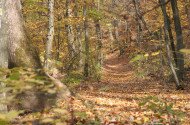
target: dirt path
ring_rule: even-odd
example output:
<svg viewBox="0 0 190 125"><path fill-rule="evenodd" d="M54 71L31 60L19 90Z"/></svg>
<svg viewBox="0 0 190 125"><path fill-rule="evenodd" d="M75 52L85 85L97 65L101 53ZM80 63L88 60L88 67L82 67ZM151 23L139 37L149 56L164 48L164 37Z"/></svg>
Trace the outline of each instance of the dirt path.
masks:
<svg viewBox="0 0 190 125"><path fill-rule="evenodd" d="M185 124L190 124L190 113L190 94L189 90L179 91L175 91L174 86L170 86L171 89L158 79L152 78L141 79L136 77L134 72L130 66L129 62L126 57L118 58L117 54L112 54L107 56L106 60L104 64L102 82L98 83L83 84L80 88L78 92L81 98L83 98L88 103L92 106L91 109L95 110L99 117L102 118L102 121L108 121L117 119L121 120L125 120L130 118L131 115L137 118L146 113L139 108L138 105L139 100L143 97L149 96L149 95L153 96L157 96L162 98L175 104L176 107L189 113L187 115L189 119ZM82 107L77 107L80 108Z"/></svg>

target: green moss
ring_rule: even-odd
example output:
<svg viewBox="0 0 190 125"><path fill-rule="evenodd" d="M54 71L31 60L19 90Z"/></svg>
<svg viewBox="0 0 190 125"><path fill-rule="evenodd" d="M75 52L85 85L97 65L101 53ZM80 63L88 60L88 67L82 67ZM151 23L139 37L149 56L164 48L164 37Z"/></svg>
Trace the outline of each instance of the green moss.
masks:
<svg viewBox="0 0 190 125"><path fill-rule="evenodd" d="M0 125L10 125L8 121L4 120L1 120L0 118Z"/></svg>

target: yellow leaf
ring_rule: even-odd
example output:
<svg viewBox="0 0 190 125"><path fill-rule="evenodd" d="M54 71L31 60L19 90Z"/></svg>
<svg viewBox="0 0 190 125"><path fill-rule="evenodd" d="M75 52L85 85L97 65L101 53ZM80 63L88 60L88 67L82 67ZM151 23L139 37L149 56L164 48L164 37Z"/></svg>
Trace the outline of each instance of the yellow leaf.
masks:
<svg viewBox="0 0 190 125"><path fill-rule="evenodd" d="M156 52L151 53L151 56L156 56L160 54L160 51Z"/></svg>
<svg viewBox="0 0 190 125"><path fill-rule="evenodd" d="M144 57L148 57L150 55L148 53L144 55Z"/></svg>
<svg viewBox="0 0 190 125"><path fill-rule="evenodd" d="M68 111L64 109L57 108L53 110L55 111L54 112L62 114L67 114L68 112Z"/></svg>
<svg viewBox="0 0 190 125"><path fill-rule="evenodd" d="M149 118L144 116L143 118L144 122L145 123L149 122Z"/></svg>
<svg viewBox="0 0 190 125"><path fill-rule="evenodd" d="M53 123L54 121L54 119L52 118L46 118L41 121L43 123Z"/></svg>
<svg viewBox="0 0 190 125"><path fill-rule="evenodd" d="M63 123L60 122L56 123L56 125L67 125L67 123Z"/></svg>
<svg viewBox="0 0 190 125"><path fill-rule="evenodd" d="M6 115L4 114L0 114L0 120L6 120Z"/></svg>
<svg viewBox="0 0 190 125"><path fill-rule="evenodd" d="M190 49L182 49L179 51L186 54L190 54Z"/></svg>

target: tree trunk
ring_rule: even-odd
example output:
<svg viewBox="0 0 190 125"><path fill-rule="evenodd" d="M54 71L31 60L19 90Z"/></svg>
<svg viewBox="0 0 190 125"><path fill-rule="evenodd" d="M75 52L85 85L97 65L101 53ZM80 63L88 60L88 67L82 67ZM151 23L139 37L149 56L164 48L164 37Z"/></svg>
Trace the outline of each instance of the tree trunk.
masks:
<svg viewBox="0 0 190 125"><path fill-rule="evenodd" d="M1 0L0 6L0 10L2 10L2 13L0 13L0 68L8 68L8 45L7 47L8 43L8 25L6 21L5 4L5 0ZM3 102L1 101L6 99L6 93L0 93L0 101L1 99L0 106L0 113L6 112L7 110L7 105L2 103ZM0 83L0 89L3 89L5 87L4 83ZM0 79L3 79L4 77L5 76L0 76Z"/></svg>
<svg viewBox="0 0 190 125"><path fill-rule="evenodd" d="M49 0L48 3L49 7L48 5L49 15L49 20L48 33L46 46L45 65L44 64L45 69L49 69L51 66L50 62L51 64L52 50L52 49L54 37L54 0Z"/></svg>
<svg viewBox="0 0 190 125"><path fill-rule="evenodd" d="M96 19L94 20L95 24L97 38L97 42L96 47L97 53L96 57L97 56L96 58L97 62L98 72L101 72L102 64L103 64L103 60L102 45L102 32L101 28L100 21L99 19ZM100 0L98 0L97 3L97 9L99 13L100 11Z"/></svg>
<svg viewBox="0 0 190 125"><path fill-rule="evenodd" d="M114 19L113 24L114 28L114 32L115 44L118 46L120 53L119 57L120 56L124 54L124 51L119 39L119 24L120 22L116 19Z"/></svg>
<svg viewBox="0 0 190 125"><path fill-rule="evenodd" d="M5 1L7 0L1 0L0 6L0 10L2 10L2 13L0 13L0 68L8 68L8 25L6 21L5 5Z"/></svg>
<svg viewBox="0 0 190 125"><path fill-rule="evenodd" d="M71 60L72 61L75 55L75 50L74 39L74 35L72 29L72 27L69 23L69 22L70 21L66 21L66 22L65 28L66 32L67 37L66 35L67 39L67 46L68 50L69 62L72 63L73 62L70 62ZM65 17L68 19L66 20L70 20L69 19L71 15L71 11L69 7L70 3L70 0L66 0L66 5L65 6L66 10ZM72 65L74 64L70 64ZM70 66L72 67L74 66Z"/></svg>
<svg viewBox="0 0 190 125"><path fill-rule="evenodd" d="M163 4L166 2L164 1L163 0L164 3L160 3L162 6L162 10L163 14L165 17L163 18L166 18L168 23L166 24L168 24L167 29L167 30L169 37L170 42L172 51L173 53L173 57L176 65L177 67L177 58L176 49L173 36L171 25L170 19L167 13L166 4Z"/></svg>
<svg viewBox="0 0 190 125"><path fill-rule="evenodd" d="M175 29L177 42L176 46L177 56L177 73L179 80L183 80L184 74L184 57L182 53L179 51L184 48L183 39L183 37L182 32L180 19L179 12L177 4L177 0L172 0L170 1L171 3L173 14Z"/></svg>
<svg viewBox="0 0 190 125"><path fill-rule="evenodd" d="M29 38L27 37L26 32L23 25L23 18L21 10L21 4L20 0L6 0L5 6L6 20L8 24L8 29L3 29L6 31L2 31L5 33L8 32L8 36L9 36L8 40L9 58L9 67L11 68L17 66L23 66L37 68L41 68L41 64L38 53L36 49L32 44Z"/></svg>
<svg viewBox="0 0 190 125"><path fill-rule="evenodd" d="M139 23L138 25L140 26L140 19L143 24L145 28L151 36L151 33L148 27L146 22L143 17L141 13L140 14L139 1L137 0L133 0L134 8L135 6L135 11L137 18L137 19ZM142 29L142 25L141 27L138 27Z"/></svg>
<svg viewBox="0 0 190 125"><path fill-rule="evenodd" d="M84 68L84 75L86 78L89 77L89 59L90 59L89 55L90 57L89 53L90 55L89 48L89 39L88 24L87 9L87 1L84 1L83 14L85 18L84 23L84 29L85 41L84 42L85 46L84 44L85 48L85 53Z"/></svg>
<svg viewBox="0 0 190 125"><path fill-rule="evenodd" d="M0 63L0 67L3 68L8 68L8 66L11 68L18 66L23 66L35 68L41 68L41 65L39 57L37 51L31 43L29 38L28 38L24 29L23 22L23 18L21 8L21 1L19 0L1 0L0 5L0 6L2 12L0 16ZM3 111L7 111L7 106L5 105L0 105L0 110ZM5 93L4 93L0 95L3 99L6 97ZM5 87L3 83L1 83L1 87Z"/></svg>
<svg viewBox="0 0 190 125"><path fill-rule="evenodd" d="M107 27L110 29L108 29L109 31L109 35L110 45L110 49L113 54L114 50L114 39L111 26Z"/></svg>
<svg viewBox="0 0 190 125"><path fill-rule="evenodd" d="M177 89L181 89L182 86L179 81L177 74L173 65L171 57L172 57L171 54L169 43L168 41L169 39L168 40L167 26L164 26L165 37L165 41L167 56L169 65L173 74L175 80L176 86Z"/></svg>
<svg viewBox="0 0 190 125"><path fill-rule="evenodd" d="M125 48L127 48L128 44L130 44L131 41L130 36L130 27L129 29L130 26L128 22L126 20L125 33L126 37L125 40L126 38L125 43Z"/></svg>
<svg viewBox="0 0 190 125"><path fill-rule="evenodd" d="M163 35L162 31L163 33L163 28L160 27L159 30L159 39L160 45L159 46L160 50L159 48L160 52L159 54L160 60L160 76L164 78L163 80L165 81L164 72L164 59L163 55L164 57L163 52L164 54L162 47L163 49L163 40L162 33Z"/></svg>
<svg viewBox="0 0 190 125"><path fill-rule="evenodd" d="M61 41L61 18L59 15L58 20L58 31L57 40L56 53L56 59L55 57L56 61L60 61L60 55Z"/></svg>
<svg viewBox="0 0 190 125"><path fill-rule="evenodd" d="M171 59L170 48L168 41L169 40L168 37L168 31L169 21L167 17L167 14L165 9L167 8L163 7L165 5L162 3L165 3L165 0L160 0L158 1L163 4L161 6L162 10L164 19L164 26L165 40L166 49L168 61L169 63L169 65L174 76L175 81L177 89L182 87L181 83L180 85L179 77L178 77L174 67Z"/></svg>
<svg viewBox="0 0 190 125"><path fill-rule="evenodd" d="M81 31L82 33L81 29L80 24L76 24L75 26L76 32L76 36L75 37L77 49L75 50L77 50L78 58L78 64L79 70L82 66L82 62L83 64L82 57L82 43L81 36L82 38L81 34L82 35ZM79 15L78 10L79 12L78 8L79 10L78 5L78 0L74 0L75 7L74 8L74 15L77 19Z"/></svg>
<svg viewBox="0 0 190 125"><path fill-rule="evenodd" d="M97 48L96 46L97 52L97 63L100 68L101 68L102 64L103 64L102 55L102 35L101 31L100 22L99 21L95 21L96 32L97 38Z"/></svg>

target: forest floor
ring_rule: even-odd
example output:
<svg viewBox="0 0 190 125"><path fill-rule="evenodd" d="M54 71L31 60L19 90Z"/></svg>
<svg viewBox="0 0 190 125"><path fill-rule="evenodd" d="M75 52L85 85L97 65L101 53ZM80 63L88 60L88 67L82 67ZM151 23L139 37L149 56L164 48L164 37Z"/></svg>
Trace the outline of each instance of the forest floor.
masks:
<svg viewBox="0 0 190 125"><path fill-rule="evenodd" d="M190 125L190 86L186 86L184 90L176 91L175 88L174 83L167 83L162 79L151 76L147 76L143 78L138 78L129 61L128 56L118 57L118 53L113 53L106 56L103 68L102 78L100 82L83 82L72 90L75 96L69 101L69 106L65 104L68 103L68 100L61 102L58 109L55 110L61 115L54 116L55 120L57 118L67 119L65 123L56 125L76 124L83 125L130 125L141 125L148 121L155 121L157 118L157 116L152 114L152 112L143 107L139 106L139 102L143 100L143 98L148 97L157 97L167 103L173 103L174 105L172 111L176 110L184 112L184 115L182 123L184 125ZM155 103L151 108L163 111L162 119L169 119L169 117L164 114L166 106L161 106ZM43 117L48 118L52 115L50 112L44 112ZM39 119L32 116L31 118L27 115L26 119ZM32 125L39 125L33 122L32 122ZM46 119L47 122L52 119ZM22 118L23 122L25 120ZM164 125L168 123L165 122Z"/></svg>
<svg viewBox="0 0 190 125"><path fill-rule="evenodd" d="M85 99L86 107L81 107L80 103L80 100L74 100L73 106L75 111L85 111L89 117L95 114L100 118L103 124L116 123L120 123L117 121L135 121L140 124L142 120L146 121L149 114L149 112L138 106L140 100L148 96L155 96L164 100L169 103L173 103L175 109L185 112L184 123L182 123L186 125L190 124L190 87L186 87L186 89L181 91L176 91L175 88L174 83L164 83L162 79L154 78L155 77L138 78L129 63L128 58L124 56L119 58L117 53L112 53L107 56L104 64L101 82L87 83L83 83L77 90L77 94L83 101ZM85 108L89 107L89 109Z"/></svg>

